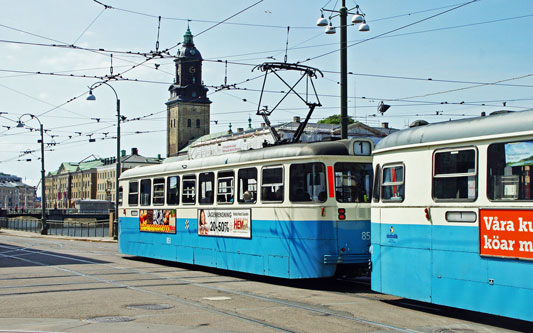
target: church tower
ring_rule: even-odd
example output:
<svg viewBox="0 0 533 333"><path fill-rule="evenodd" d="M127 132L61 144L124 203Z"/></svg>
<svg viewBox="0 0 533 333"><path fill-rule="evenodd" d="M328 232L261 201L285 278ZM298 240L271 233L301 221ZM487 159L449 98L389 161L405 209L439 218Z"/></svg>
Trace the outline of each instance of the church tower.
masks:
<svg viewBox="0 0 533 333"><path fill-rule="evenodd" d="M210 105L211 101L207 98L207 88L203 85L202 78L202 58L200 53L195 47L193 41L193 36L188 27L182 45L175 60L176 72L176 76L175 83L169 87L170 97L166 103L167 107L167 157L178 155L179 150L185 147L191 139L196 138L209 133L210 121Z"/></svg>

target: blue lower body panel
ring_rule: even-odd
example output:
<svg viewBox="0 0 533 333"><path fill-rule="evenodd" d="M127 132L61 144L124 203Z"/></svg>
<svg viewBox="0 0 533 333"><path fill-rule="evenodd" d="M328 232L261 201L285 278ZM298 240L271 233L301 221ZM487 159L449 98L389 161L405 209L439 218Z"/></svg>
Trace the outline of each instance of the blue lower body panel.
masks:
<svg viewBox="0 0 533 333"><path fill-rule="evenodd" d="M121 253L212 267L269 276L294 279L330 277L334 275L339 263L353 264L360 263L367 265L370 258L368 250L371 241L362 239L362 232L369 233L370 221L280 221L252 220L251 238L221 237L198 235L197 221L192 219L176 219L176 233L139 232L139 218L131 217L121 217L119 225L119 249ZM339 243L339 233L342 239Z"/></svg>
<svg viewBox="0 0 533 333"><path fill-rule="evenodd" d="M371 282L373 290L402 297L449 306L525 320L533 321L533 262L523 260L483 257L479 256L479 229L475 227L383 224L372 223L371 228L373 233L379 233L380 237L372 237L372 277Z"/></svg>

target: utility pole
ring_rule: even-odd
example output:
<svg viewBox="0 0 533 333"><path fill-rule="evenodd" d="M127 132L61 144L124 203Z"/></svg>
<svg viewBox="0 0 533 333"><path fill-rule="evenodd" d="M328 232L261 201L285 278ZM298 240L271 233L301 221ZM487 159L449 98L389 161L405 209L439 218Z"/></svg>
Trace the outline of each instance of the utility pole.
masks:
<svg viewBox="0 0 533 333"><path fill-rule="evenodd" d="M348 74L347 63L347 18L349 11L355 9L356 11L351 21L354 24L359 24L358 31L365 32L369 31L369 27L365 20L365 14L360 9L358 5L351 9L346 8L346 0L342 0L341 7L339 11L321 8L322 15L317 22L317 26L326 27L325 34L336 34L335 28L330 19L338 15L340 18L340 84L341 124L341 138L345 140L348 136L348 92L348 82L347 78ZM329 17L329 26L328 23L328 19L324 18L323 11L331 12L336 14Z"/></svg>
<svg viewBox="0 0 533 333"><path fill-rule="evenodd" d="M342 0L342 5L339 11L340 21L340 70L341 74L340 81L340 88L341 110L341 139L347 139L348 135L347 92L347 16L348 10L345 4L345 0Z"/></svg>

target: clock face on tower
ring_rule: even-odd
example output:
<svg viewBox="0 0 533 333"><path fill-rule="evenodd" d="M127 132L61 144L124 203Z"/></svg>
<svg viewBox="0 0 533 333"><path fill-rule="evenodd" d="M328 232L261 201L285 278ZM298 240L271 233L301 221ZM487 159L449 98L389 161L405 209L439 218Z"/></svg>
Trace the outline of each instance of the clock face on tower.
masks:
<svg viewBox="0 0 533 333"><path fill-rule="evenodd" d="M195 73L196 71L196 67L194 66L189 66L189 72L191 73Z"/></svg>

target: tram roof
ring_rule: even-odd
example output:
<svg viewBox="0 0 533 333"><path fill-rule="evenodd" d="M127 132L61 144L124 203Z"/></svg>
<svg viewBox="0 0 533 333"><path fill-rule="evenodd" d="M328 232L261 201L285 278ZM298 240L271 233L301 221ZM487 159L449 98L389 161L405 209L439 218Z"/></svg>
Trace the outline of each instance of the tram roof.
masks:
<svg viewBox="0 0 533 333"><path fill-rule="evenodd" d="M219 166L227 164L232 164L259 161L265 161L283 158L324 155L335 155L340 156L349 155L352 142L356 140L365 140L359 138L325 142L303 143L288 144L257 149L237 152L229 154L213 156L191 160L175 157L167 158L163 164L139 167L125 171L120 178L134 178L142 175L163 173L176 170L178 165L180 170Z"/></svg>
<svg viewBox="0 0 533 333"><path fill-rule="evenodd" d="M508 112L473 118L436 123L411 128L395 132L384 138L376 145L375 151L383 150L389 148L444 141L465 139L516 132L533 131L533 111L520 111L518 112Z"/></svg>

